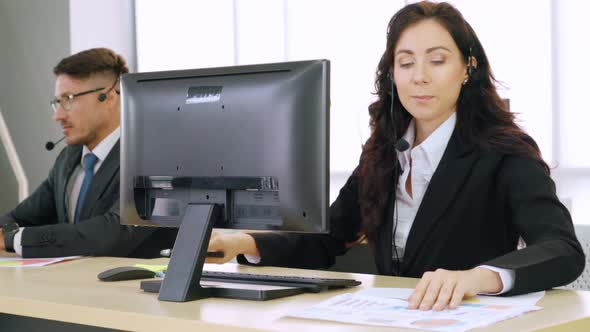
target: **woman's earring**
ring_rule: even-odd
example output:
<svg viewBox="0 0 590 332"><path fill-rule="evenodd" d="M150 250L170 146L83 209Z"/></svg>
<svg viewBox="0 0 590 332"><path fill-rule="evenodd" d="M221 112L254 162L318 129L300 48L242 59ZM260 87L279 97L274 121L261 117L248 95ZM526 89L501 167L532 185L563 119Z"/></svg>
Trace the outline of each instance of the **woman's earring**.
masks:
<svg viewBox="0 0 590 332"><path fill-rule="evenodd" d="M467 83L469 78L466 78L462 83L462 85L466 85L466 83Z"/></svg>

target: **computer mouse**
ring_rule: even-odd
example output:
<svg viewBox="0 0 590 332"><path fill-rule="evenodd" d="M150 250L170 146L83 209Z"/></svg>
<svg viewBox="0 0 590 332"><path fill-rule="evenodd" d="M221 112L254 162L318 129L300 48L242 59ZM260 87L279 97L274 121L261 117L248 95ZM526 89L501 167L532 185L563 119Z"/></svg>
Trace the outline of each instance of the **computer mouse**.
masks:
<svg viewBox="0 0 590 332"><path fill-rule="evenodd" d="M129 280L140 279L153 278L156 273L150 270L138 267L128 266L124 266L111 269L104 271L98 274L98 279L102 281L116 281Z"/></svg>

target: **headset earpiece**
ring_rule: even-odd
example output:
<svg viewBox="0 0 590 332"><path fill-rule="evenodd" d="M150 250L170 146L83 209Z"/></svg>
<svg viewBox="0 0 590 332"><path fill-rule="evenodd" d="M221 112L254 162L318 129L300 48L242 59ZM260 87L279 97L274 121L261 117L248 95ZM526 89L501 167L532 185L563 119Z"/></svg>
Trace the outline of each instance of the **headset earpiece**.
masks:
<svg viewBox="0 0 590 332"><path fill-rule="evenodd" d="M115 91L119 96L120 92L115 89L115 87L118 81L119 81L119 77L118 76L116 80L113 84L108 90L104 93L99 94L98 97L99 102L103 102L107 99L107 95L111 90L115 90Z"/></svg>

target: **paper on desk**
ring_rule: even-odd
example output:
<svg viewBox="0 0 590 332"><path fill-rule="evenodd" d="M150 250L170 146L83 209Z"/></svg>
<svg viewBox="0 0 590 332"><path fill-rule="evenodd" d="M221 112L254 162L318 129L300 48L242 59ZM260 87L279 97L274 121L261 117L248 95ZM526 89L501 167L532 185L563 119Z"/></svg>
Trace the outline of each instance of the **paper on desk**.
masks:
<svg viewBox="0 0 590 332"><path fill-rule="evenodd" d="M397 327L431 330L436 331L466 331L474 328L486 326L497 322L521 315L527 312L543 309L540 307L527 304L512 304L516 303L531 303L532 300L519 300L511 303L509 298L495 298L494 301L488 302L489 296L483 297L476 297L463 302L457 309L438 311L407 310L408 301L397 298L400 294L409 296L408 290L382 289L368 289L353 293L343 294L308 308L289 315L293 317L334 321L356 324ZM397 297L390 297L393 293ZM499 301L505 299L509 301Z"/></svg>
<svg viewBox="0 0 590 332"><path fill-rule="evenodd" d="M40 267L61 262L66 261L78 259L83 256L67 256L69 257L45 258L31 258L9 257L0 257L0 268L5 267Z"/></svg>
<svg viewBox="0 0 590 332"><path fill-rule="evenodd" d="M488 296L480 295L466 299L462 302L471 303L478 303L478 302L487 304L508 305L528 305L533 306L545 296L545 291L538 292L521 295L507 297L493 296ZM355 293L358 295L362 295L379 297L406 300L412 293L414 289L412 288L366 288Z"/></svg>

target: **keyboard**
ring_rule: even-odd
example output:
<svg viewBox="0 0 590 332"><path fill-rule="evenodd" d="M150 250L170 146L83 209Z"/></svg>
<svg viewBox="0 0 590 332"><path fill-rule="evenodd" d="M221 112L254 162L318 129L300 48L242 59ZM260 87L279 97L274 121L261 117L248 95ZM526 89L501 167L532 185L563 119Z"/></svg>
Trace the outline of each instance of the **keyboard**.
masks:
<svg viewBox="0 0 590 332"><path fill-rule="evenodd" d="M252 284L276 286L282 286L285 288L271 289L244 288L239 286L233 287L229 286L225 287L216 286L211 288L207 287L210 292L208 296L212 296L226 298L256 300L268 300L307 292L316 293L334 288L353 287L361 284L361 282L351 279L341 279L321 278L290 276L266 275L244 273L226 272L204 271L201 280L201 285L206 286L208 282L217 282L241 284ZM140 286L145 292L158 293L163 283L163 279L158 279L154 280L145 280L141 281Z"/></svg>
<svg viewBox="0 0 590 332"><path fill-rule="evenodd" d="M359 286L362 282L352 279L339 279L292 276L267 275L244 273L229 272L203 271L201 279L204 281L214 281L240 283L259 284L294 287L302 287L312 291L319 292L326 289L349 287Z"/></svg>

